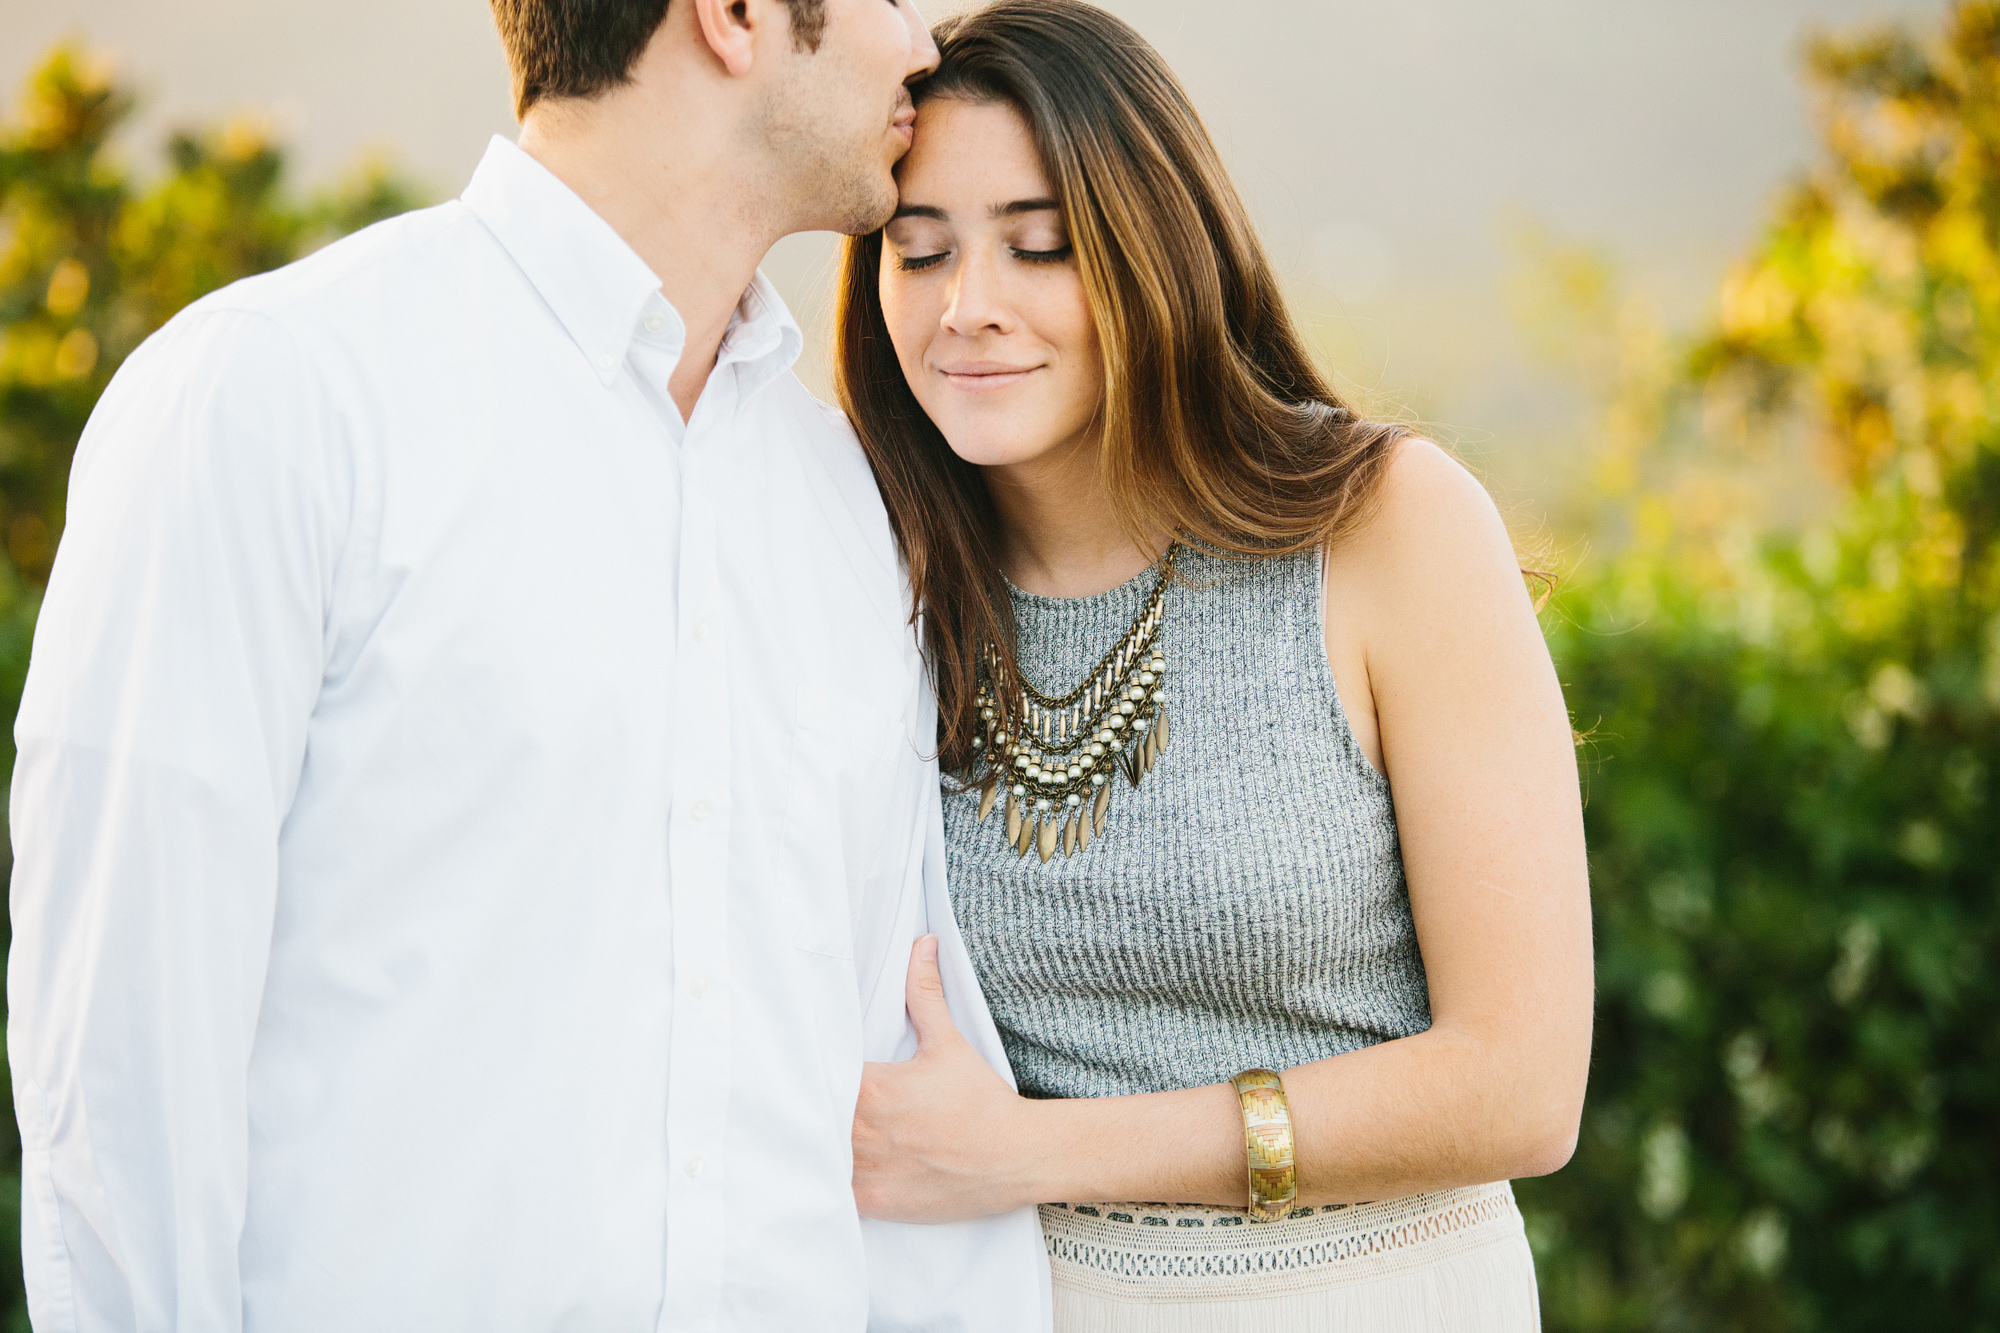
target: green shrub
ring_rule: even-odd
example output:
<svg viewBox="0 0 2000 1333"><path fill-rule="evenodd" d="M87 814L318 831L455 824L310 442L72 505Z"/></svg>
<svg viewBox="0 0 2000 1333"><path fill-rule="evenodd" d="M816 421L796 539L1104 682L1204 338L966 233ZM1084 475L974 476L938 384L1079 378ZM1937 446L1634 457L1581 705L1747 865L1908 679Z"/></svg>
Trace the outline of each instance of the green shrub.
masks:
<svg viewBox="0 0 2000 1333"><path fill-rule="evenodd" d="M1649 405L1622 404L1622 420L1650 422L1654 451L1765 447L1804 436L1845 490L1837 516L1799 536L1746 536L1699 486L1640 499L1629 553L1578 580L1560 604L1550 635L1585 745L1600 992L1592 1083L1577 1158L1560 1175L1522 1184L1552 1329L2000 1330L2000 815L1992 795L2000 751L2000 412L2000 5L1959 4L1934 40L1889 30L1815 44L1810 62L1824 98L1831 162L1787 200L1763 244L1724 287L1718 323Z"/></svg>
<svg viewBox="0 0 2000 1333"><path fill-rule="evenodd" d="M1956 597L1917 600L1896 632L1860 638L1828 626L1762 646L1672 590L1638 630L1589 619L1559 628L1555 645L1579 720L1596 724L1586 751L1600 993L1591 1088L1577 1157L1564 1173L1519 1187L1538 1245L1551 1329L2000 1329L2000 1158L1993 1126L2000 1123L2000 821L1990 789L2000 746L2000 621L1977 622ZM1571 597L1617 607L1615 580ZM1824 589L1793 586L1804 606L1820 605ZM1782 546L1769 559L1779 571L1796 561Z"/></svg>

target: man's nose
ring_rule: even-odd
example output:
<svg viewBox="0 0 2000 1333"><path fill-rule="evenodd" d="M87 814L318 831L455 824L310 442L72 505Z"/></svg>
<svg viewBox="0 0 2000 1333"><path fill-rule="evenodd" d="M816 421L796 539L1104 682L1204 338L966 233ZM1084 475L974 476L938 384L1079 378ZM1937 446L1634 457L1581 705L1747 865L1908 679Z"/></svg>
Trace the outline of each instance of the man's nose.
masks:
<svg viewBox="0 0 2000 1333"><path fill-rule="evenodd" d="M940 61L939 52L928 28L914 0L900 0L900 8L911 35L911 63L905 81L916 81L934 72Z"/></svg>

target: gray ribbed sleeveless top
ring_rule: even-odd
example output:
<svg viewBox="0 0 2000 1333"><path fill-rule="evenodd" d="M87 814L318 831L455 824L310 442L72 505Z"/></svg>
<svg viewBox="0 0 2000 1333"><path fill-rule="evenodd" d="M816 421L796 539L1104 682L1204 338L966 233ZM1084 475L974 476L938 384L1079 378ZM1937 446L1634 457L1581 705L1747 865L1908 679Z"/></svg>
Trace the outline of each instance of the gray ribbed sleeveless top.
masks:
<svg viewBox="0 0 2000 1333"><path fill-rule="evenodd" d="M950 898L1022 1092L1050 1098L1157 1092L1224 1081L1249 1066L1280 1070L1429 1028L1429 1009L1387 782L1361 754L1338 701L1319 620L1320 560L1316 554L1243 562L1184 552L1178 563L1186 581L1167 590L1161 624L1171 745L1137 789L1117 774L1104 835L1072 858L1017 857L1005 843L1000 809L978 823L976 794L946 792L945 812ZM1128 628L1158 579L1150 568L1128 584L1091 598L1055 599L1013 592L1022 672L1045 694L1070 690Z"/></svg>

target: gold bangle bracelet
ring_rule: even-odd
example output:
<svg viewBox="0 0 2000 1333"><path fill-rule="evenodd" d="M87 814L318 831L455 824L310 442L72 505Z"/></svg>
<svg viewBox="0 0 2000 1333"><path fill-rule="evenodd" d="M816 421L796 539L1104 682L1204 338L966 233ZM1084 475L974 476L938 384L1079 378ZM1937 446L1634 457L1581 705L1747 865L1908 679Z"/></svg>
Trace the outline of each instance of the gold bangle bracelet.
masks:
<svg viewBox="0 0 2000 1333"><path fill-rule="evenodd" d="M1276 1073L1262 1069L1249 1069L1232 1079L1243 1117L1248 1186L1248 1215L1252 1221L1271 1221L1286 1217L1297 1197L1293 1131L1281 1078Z"/></svg>

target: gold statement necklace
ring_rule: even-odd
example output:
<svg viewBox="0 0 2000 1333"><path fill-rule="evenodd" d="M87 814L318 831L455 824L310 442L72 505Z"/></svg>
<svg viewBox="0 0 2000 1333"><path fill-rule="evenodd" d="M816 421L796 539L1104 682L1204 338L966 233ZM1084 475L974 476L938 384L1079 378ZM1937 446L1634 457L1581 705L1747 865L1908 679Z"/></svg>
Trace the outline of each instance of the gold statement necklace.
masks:
<svg viewBox="0 0 2000 1333"><path fill-rule="evenodd" d="M1179 548L1175 543L1163 555L1158 583L1129 629L1076 689L1053 698L1005 671L991 646L975 702L985 735L974 736L975 780L982 788L978 816L982 823L1004 795L1004 834L1018 856L1034 847L1044 865L1060 850L1065 857L1075 855L1104 833L1114 776L1121 770L1135 788L1150 771L1171 740L1163 681L1167 662L1158 642L1163 602ZM1004 697L1018 702L1016 731L1002 731L997 702Z"/></svg>

